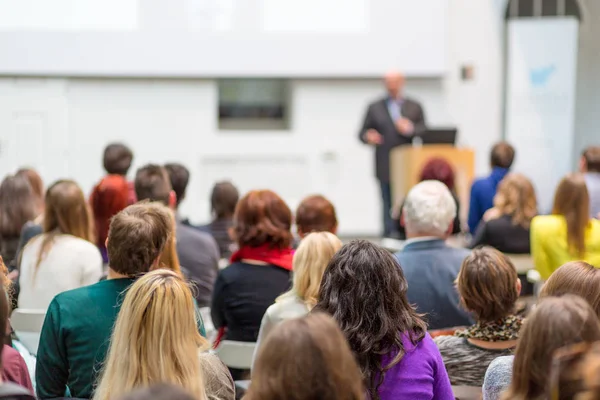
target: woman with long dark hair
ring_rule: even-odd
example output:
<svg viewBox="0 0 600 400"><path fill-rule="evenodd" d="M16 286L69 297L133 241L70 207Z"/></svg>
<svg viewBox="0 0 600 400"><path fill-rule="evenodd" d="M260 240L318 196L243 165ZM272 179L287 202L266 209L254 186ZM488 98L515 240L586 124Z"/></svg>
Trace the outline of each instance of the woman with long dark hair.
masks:
<svg viewBox="0 0 600 400"><path fill-rule="evenodd" d="M372 400L405 399L454 399L449 380L440 352L427 332L427 326L407 300L407 283L401 268L389 252L367 241L357 240L342 247L329 263L322 280L319 300L314 310L330 314L337 321L346 337L361 369L365 386Z"/></svg>

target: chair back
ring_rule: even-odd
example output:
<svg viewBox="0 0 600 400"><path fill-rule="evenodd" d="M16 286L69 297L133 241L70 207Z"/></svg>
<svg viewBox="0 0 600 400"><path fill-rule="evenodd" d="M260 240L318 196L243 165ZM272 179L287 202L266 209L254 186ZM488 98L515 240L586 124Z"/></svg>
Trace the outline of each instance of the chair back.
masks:
<svg viewBox="0 0 600 400"><path fill-rule="evenodd" d="M241 369L251 369L253 356L256 345L256 343L250 342L243 342L227 340L223 340L219 345L215 351L215 353L227 367Z"/></svg>
<svg viewBox="0 0 600 400"><path fill-rule="evenodd" d="M19 340L27 349L33 355L37 354L41 331L44 323L46 313L45 310L15 309L12 314L10 320L11 325Z"/></svg>
<svg viewBox="0 0 600 400"><path fill-rule="evenodd" d="M525 254L508 254L504 253L511 261L515 267L519 275L526 275L529 270L533 270L535 266L534 265L533 259L531 255Z"/></svg>
<svg viewBox="0 0 600 400"><path fill-rule="evenodd" d="M473 386L452 386L452 389L455 399L460 400L482 400L482 388Z"/></svg>

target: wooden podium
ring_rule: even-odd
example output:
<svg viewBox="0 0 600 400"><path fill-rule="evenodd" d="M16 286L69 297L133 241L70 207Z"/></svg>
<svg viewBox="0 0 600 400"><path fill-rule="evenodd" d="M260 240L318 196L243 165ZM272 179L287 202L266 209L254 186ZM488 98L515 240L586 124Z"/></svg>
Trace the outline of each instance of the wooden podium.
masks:
<svg viewBox="0 0 600 400"><path fill-rule="evenodd" d="M418 183L420 174L426 163L433 158L443 158L453 166L455 175L455 189L461 205L461 221L466 221L467 216L471 184L474 178L474 150L467 148L457 148L451 145L425 145L421 146L402 146L392 149L390 156L390 181L392 189L392 205L398 205L404 199L411 187Z"/></svg>

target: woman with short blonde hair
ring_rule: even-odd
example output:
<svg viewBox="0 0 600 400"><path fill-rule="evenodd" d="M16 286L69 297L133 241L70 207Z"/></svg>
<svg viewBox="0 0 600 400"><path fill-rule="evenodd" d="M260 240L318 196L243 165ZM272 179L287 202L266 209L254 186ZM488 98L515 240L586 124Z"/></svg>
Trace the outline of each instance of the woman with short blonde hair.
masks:
<svg viewBox="0 0 600 400"><path fill-rule="evenodd" d="M136 281L127 292L112 334L110 347L100 382L94 394L93 400L110 400L134 390L162 383L177 385L187 390L198 400L234 400L234 384L225 366L213 354L203 353L211 346L199 333L197 328L194 301L190 288L180 275L171 270L161 269L148 273Z"/></svg>
<svg viewBox="0 0 600 400"><path fill-rule="evenodd" d="M334 234L327 232L313 232L304 237L294 255L293 262L294 277L292 289L277 298L274 304L269 307L263 316L255 353L256 357L260 344L277 324L285 320L306 315L317 303L321 281L324 271L332 257L342 246L341 242Z"/></svg>

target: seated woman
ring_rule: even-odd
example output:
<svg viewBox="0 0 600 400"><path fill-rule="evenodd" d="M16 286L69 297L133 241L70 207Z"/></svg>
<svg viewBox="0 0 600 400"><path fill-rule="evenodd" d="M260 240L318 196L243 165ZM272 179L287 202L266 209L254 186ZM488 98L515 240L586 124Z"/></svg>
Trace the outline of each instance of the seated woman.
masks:
<svg viewBox="0 0 600 400"><path fill-rule="evenodd" d="M545 390L548 385L553 355L555 351L565 346L582 342L592 342L600 340L600 323L595 312L585 300L577 296L571 294L560 297L549 297L542 299L527 319L523 326L514 356L499 357L491 363L486 373L483 388L484 400L515 399L519 400L538 399L544 398ZM504 392L508 384L508 390Z"/></svg>
<svg viewBox="0 0 600 400"><path fill-rule="evenodd" d="M178 385L193 394L195 399L206 400L231 400L235 398L233 381L227 369L215 355L206 352L211 346L197 331L194 301L190 288L180 275L170 270L162 269L150 272L137 280L128 291L121 307L111 338L110 347L99 384L94 395L93 400L111 400L136 389L144 388L161 383Z"/></svg>
<svg viewBox="0 0 600 400"><path fill-rule="evenodd" d="M469 247L473 248L483 245L491 246L504 253L515 254L530 254L530 223L537 213L537 202L534 188L529 179L520 174L511 173L500 182L494 200L494 207L484 214L483 219L473 237Z"/></svg>
<svg viewBox="0 0 600 400"><path fill-rule="evenodd" d="M536 269L545 281L560 266L570 261L583 260L595 265L600 265L600 221L590 218L589 211L590 206L588 193L584 177L579 174L570 174L561 180L555 194L552 215L534 217L531 223L531 253L533 257Z"/></svg>
<svg viewBox="0 0 600 400"><path fill-rule="evenodd" d="M312 232L329 232L336 235L338 223L335 208L328 199L321 195L313 195L307 197L302 200L296 211L295 220L298 236L303 238Z"/></svg>
<svg viewBox="0 0 600 400"><path fill-rule="evenodd" d="M94 235L94 225L90 209L80 188L75 182L68 180L59 180L49 187L46 194L46 204L43 220L43 234L33 238L23 250L20 265L20 292L18 300L19 307L30 309L47 309L54 296L65 291L97 283L101 277L103 261L99 249L95 246Z"/></svg>
<svg viewBox="0 0 600 400"><path fill-rule="evenodd" d="M456 204L456 215L453 222L452 234L457 234L461 232L460 211L460 204L455 189L455 176L453 168L445 159L439 158L433 158L427 162L423 168L419 177L419 182L430 180L435 180L444 183L449 189ZM396 228L399 233L399 239L404 240L406 239L406 234L405 229L400 222L400 217L402 214L404 205L403 201L394 219L397 225Z"/></svg>
<svg viewBox="0 0 600 400"><path fill-rule="evenodd" d="M233 225L233 218L236 206L239 199L239 193L237 189L231 182L223 181L215 184L212 190L210 200L213 220L208 224L197 228L203 231L210 233L218 244L221 258L230 258L234 243L231 238L229 232Z"/></svg>
<svg viewBox="0 0 600 400"><path fill-rule="evenodd" d="M515 306L521 287L515 268L508 258L495 249L488 247L474 250L463 262L457 280L457 288L464 308L475 316L477 323L465 330L457 331L454 336L440 336L434 339L441 353L452 385L482 386L488 365L498 356L509 355L513 353L522 323L521 317L515 315Z"/></svg>
<svg viewBox="0 0 600 400"><path fill-rule="evenodd" d="M245 396L244 400L274 400L290 398L297 400L311 400L315 399L326 400L364 400L364 392L360 370L340 329L332 318L322 313L316 313L301 318L285 321L274 328L259 351L251 383Z"/></svg>
<svg viewBox="0 0 600 400"><path fill-rule="evenodd" d="M375 400L408 399L429 399L450 400L454 399L449 379L439 351L427 331L427 326L407 300L407 283L401 268L389 252L365 240L356 240L342 247L334 256L325 270L320 289L319 300L314 310L330 314L338 323L346 337L362 371L363 381L370 399Z"/></svg>
<svg viewBox="0 0 600 400"><path fill-rule="evenodd" d="M293 257L293 267L294 273L292 289L275 300L275 304L271 305L264 314L255 351L255 358L260 345L277 324L285 320L304 316L313 308L317 301L322 275L332 257L342 246L341 241L334 235L328 232L314 232L304 237Z"/></svg>

